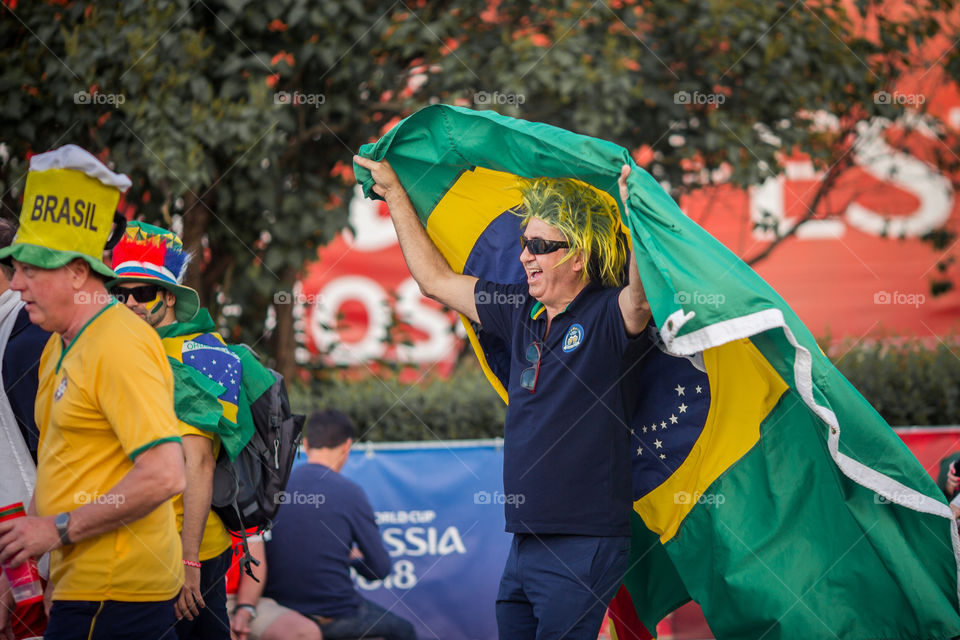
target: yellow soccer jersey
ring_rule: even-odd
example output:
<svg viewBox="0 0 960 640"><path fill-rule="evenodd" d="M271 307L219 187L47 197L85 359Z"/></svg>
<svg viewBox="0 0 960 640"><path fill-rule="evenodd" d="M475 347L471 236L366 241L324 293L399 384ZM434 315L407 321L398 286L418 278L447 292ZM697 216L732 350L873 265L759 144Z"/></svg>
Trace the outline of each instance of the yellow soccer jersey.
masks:
<svg viewBox="0 0 960 640"><path fill-rule="evenodd" d="M198 557L201 562L218 556L228 549L232 543L231 538L219 516L211 509L206 520L199 549ZM213 440L213 454L216 459L220 448L219 438L214 434L193 427L178 420L181 436L201 436ZM183 502L182 493L174 497L173 502L176 518L178 531L182 531L183 515Z"/></svg>
<svg viewBox="0 0 960 640"><path fill-rule="evenodd" d="M106 495L133 467L136 456L157 444L180 440L173 404L173 376L156 331L123 305L111 304L86 324L65 350L60 336L53 333L41 357L35 415L40 431L36 500L38 515L48 516L110 498ZM171 599L178 594L183 583L182 552L171 500L166 502L143 518L111 531L51 552L51 580L55 585L53 600L85 600L154 601Z"/></svg>

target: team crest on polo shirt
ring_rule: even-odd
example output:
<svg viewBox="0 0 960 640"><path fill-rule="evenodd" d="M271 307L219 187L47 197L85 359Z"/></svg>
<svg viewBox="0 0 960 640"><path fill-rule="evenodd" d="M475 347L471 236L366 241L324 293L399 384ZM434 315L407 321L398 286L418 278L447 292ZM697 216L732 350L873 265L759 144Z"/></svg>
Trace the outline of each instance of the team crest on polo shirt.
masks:
<svg viewBox="0 0 960 640"><path fill-rule="evenodd" d="M584 334L583 328L579 323L571 325L566 334L563 341L562 349L566 354L578 348L582 341Z"/></svg>
<svg viewBox="0 0 960 640"><path fill-rule="evenodd" d="M67 389L68 379L65 373L56 389L54 395L54 399L57 400L61 399Z"/></svg>

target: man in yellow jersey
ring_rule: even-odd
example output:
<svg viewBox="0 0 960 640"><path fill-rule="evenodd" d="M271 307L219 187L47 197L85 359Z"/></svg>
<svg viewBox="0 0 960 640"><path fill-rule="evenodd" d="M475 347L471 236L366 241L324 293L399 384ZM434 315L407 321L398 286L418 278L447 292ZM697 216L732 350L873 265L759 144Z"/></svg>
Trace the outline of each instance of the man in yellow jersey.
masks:
<svg viewBox="0 0 960 640"><path fill-rule="evenodd" d="M31 158L19 228L12 245L0 251L0 258L12 256L15 270L10 286L20 293L32 322L53 333L41 357L35 415L39 430L37 482L28 517L0 523L0 563L17 565L50 550L50 579L53 604L45 637L54 640L100 638L154 639L164 636L175 622L174 602L183 584L182 554L171 498L184 489L183 456L173 403L174 380L159 338L132 313L109 296L103 283L116 275L101 260L120 194L131 185L127 176L115 174L92 155L72 144Z"/></svg>
<svg viewBox="0 0 960 640"><path fill-rule="evenodd" d="M235 439L242 370L240 359L230 351L215 330L208 311L200 308L197 291L180 284L190 259L179 238L170 231L140 222L129 222L124 235L112 252L112 264L118 278L108 284L113 295L158 332L174 369L175 387L175 407L182 437L186 471L186 489L173 503L181 529L185 583L176 605L178 638L230 639L230 624L226 609L225 577L231 561L231 539L218 515L211 510L214 470L220 446L227 446L232 459L242 444Z"/></svg>

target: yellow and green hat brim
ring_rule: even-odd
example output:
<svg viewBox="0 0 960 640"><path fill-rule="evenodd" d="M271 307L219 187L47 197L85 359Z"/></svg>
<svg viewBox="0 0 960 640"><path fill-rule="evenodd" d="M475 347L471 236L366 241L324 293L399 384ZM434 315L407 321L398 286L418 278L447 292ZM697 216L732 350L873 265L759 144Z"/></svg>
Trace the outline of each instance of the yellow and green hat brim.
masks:
<svg viewBox="0 0 960 640"><path fill-rule="evenodd" d="M64 266L73 260L79 258L88 263L93 271L108 279L115 278L117 274L103 262L85 253L77 251L61 250L37 245L22 243L16 243L7 247L0 249L0 260L8 257L20 262L44 269L56 269Z"/></svg>

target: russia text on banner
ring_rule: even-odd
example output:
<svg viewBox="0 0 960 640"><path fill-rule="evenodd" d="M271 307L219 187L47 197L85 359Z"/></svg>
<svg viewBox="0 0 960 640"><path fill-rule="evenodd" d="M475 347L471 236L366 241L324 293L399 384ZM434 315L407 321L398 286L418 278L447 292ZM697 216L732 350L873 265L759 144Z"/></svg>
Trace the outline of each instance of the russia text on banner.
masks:
<svg viewBox="0 0 960 640"><path fill-rule="evenodd" d="M699 603L717 638L804 639L821 635L862 638L949 637L959 633L958 580L960 538L942 494L899 438L819 350L812 336L778 294L738 258L683 214L670 196L617 145L548 126L447 105L434 105L408 117L360 155L392 164L435 243L455 269L504 283L520 281L516 177L575 178L606 194L619 204L662 345L622 365L638 377L655 374L668 387L644 397L634 378L623 395L633 399L635 453L634 564L625 581L639 618L648 628L689 597ZM466 328L492 383L502 391L505 361L502 348ZM630 163L629 200L624 207L616 190L621 165ZM354 167L367 196L373 197L370 172Z"/></svg>

